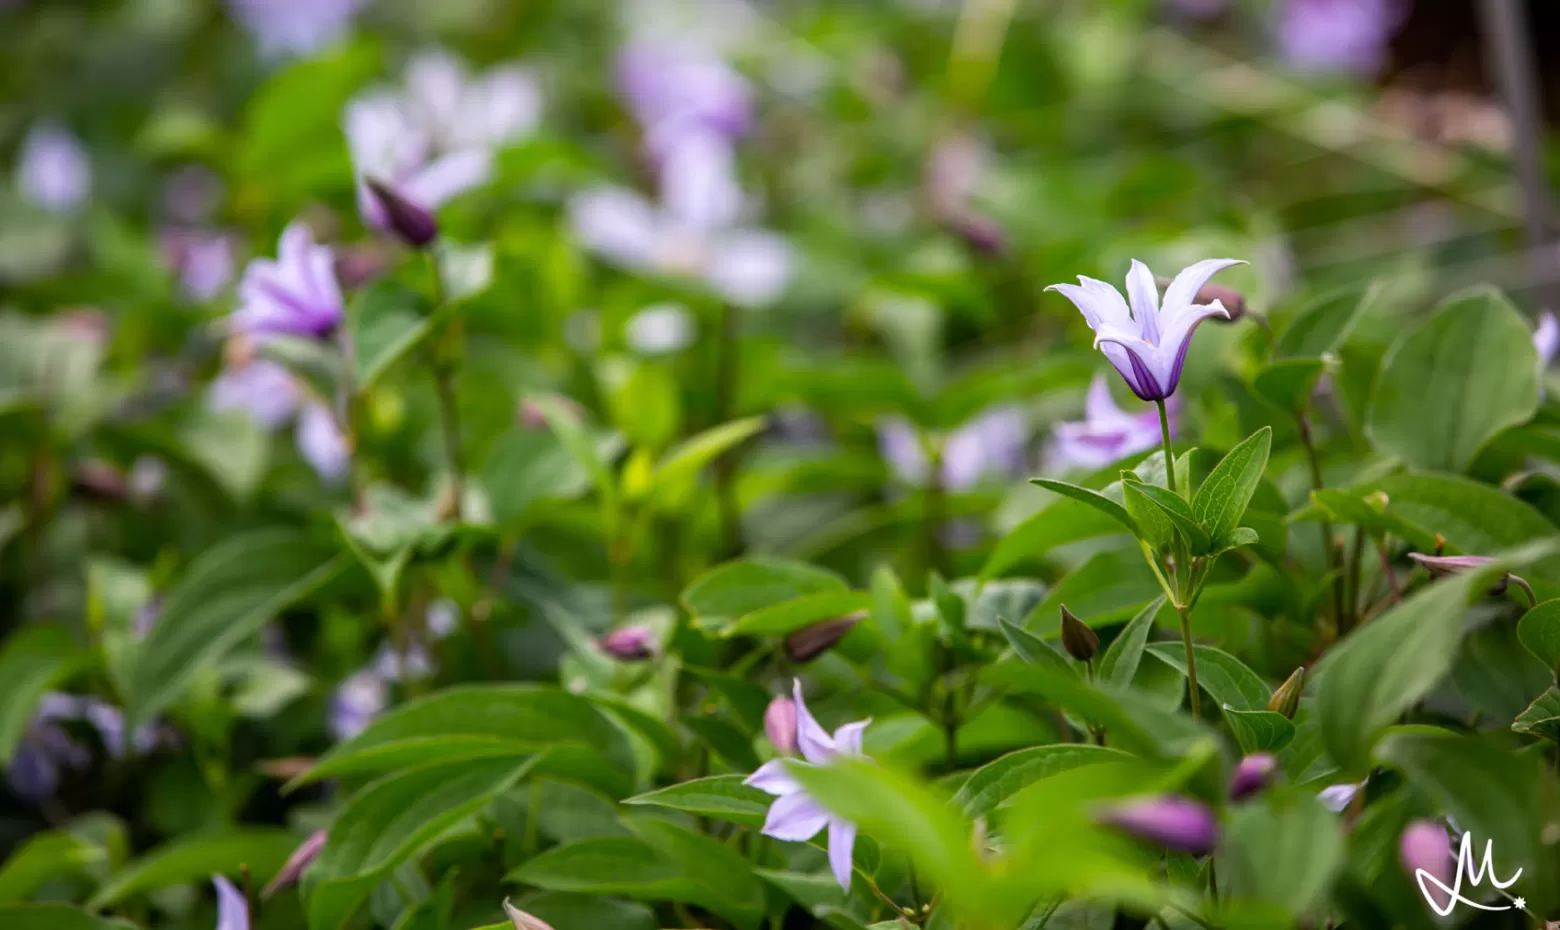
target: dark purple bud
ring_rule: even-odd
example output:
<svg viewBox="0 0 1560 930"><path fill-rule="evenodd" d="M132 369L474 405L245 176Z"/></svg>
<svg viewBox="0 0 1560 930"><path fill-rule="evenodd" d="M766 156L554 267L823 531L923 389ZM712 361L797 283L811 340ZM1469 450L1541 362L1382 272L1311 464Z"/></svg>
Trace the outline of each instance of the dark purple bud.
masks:
<svg viewBox="0 0 1560 930"><path fill-rule="evenodd" d="M327 840L327 832L323 829L314 833L292 852L280 870L264 888L261 893L262 899L268 899L276 892L296 885L303 874L319 856Z"/></svg>
<svg viewBox="0 0 1560 930"><path fill-rule="evenodd" d="M1207 305L1217 301L1227 310L1229 315L1227 320L1215 317L1223 322L1232 323L1242 318L1246 311L1246 303L1243 295L1237 291L1226 286L1209 283L1200 288L1193 299L1193 303L1199 305ZM1173 279L1157 275L1156 282L1161 290L1168 288Z"/></svg>
<svg viewBox="0 0 1560 930"><path fill-rule="evenodd" d="M865 610L825 621L789 634L784 641L786 653L793 662L805 662L823 653L842 639L866 614Z"/></svg>
<svg viewBox="0 0 1560 930"><path fill-rule="evenodd" d="M641 661L651 658L654 654L654 634L648 626L637 624L616 629L597 639L597 644L602 650L620 661Z"/></svg>
<svg viewBox="0 0 1560 930"><path fill-rule="evenodd" d="M344 287L355 288L377 279L387 271L394 258L393 246L381 241L340 245L336 250L335 271L338 279Z"/></svg>
<svg viewBox="0 0 1560 930"><path fill-rule="evenodd" d="M792 756L797 755L798 743L798 714L795 702L791 697L778 696L768 705L764 717L764 726L767 737L778 754Z"/></svg>
<svg viewBox="0 0 1560 930"><path fill-rule="evenodd" d="M1240 801L1250 797L1260 791L1270 783L1278 770L1278 763L1276 757L1268 753L1256 753L1245 757L1239 762L1230 783L1229 796L1232 801Z"/></svg>
<svg viewBox="0 0 1560 930"><path fill-rule="evenodd" d="M125 475L115 465L99 460L89 460L77 464L73 470L71 481L73 490L86 497L102 500L114 501L123 500L128 495L129 489Z"/></svg>
<svg viewBox="0 0 1560 930"><path fill-rule="evenodd" d="M1100 645L1100 640L1096 632L1081 621L1063 605L1060 609L1061 617L1061 638L1063 646L1072 657L1081 662L1090 662L1097 653Z"/></svg>
<svg viewBox="0 0 1560 930"><path fill-rule="evenodd" d="M1304 685L1305 667L1298 667L1272 695L1266 707L1268 711L1280 714L1288 719L1293 719L1297 711Z"/></svg>
<svg viewBox="0 0 1560 930"><path fill-rule="evenodd" d="M504 910L516 930L554 930L550 925L538 918L511 905L506 897L502 904Z"/></svg>
<svg viewBox="0 0 1560 930"><path fill-rule="evenodd" d="M1212 851L1217 843L1217 825L1212 811L1201 803L1179 796L1156 796L1126 803L1108 810L1100 816L1101 822L1168 849L1186 852L1194 856L1202 856Z"/></svg>
<svg viewBox="0 0 1560 930"><path fill-rule="evenodd" d="M429 211L400 195L386 184L376 179L367 179L366 184L382 209L388 227L413 248L425 248L439 236L437 222Z"/></svg>
<svg viewBox="0 0 1560 930"><path fill-rule="evenodd" d="M1454 872L1454 863L1449 835L1444 825L1430 820L1416 820L1408 825L1401 835L1399 843L1399 857L1401 865L1411 880L1415 881L1425 893L1441 899L1438 903L1444 906L1446 895L1427 879L1432 878L1444 884L1449 884ZM1422 882L1418 876L1422 870L1428 878Z"/></svg>

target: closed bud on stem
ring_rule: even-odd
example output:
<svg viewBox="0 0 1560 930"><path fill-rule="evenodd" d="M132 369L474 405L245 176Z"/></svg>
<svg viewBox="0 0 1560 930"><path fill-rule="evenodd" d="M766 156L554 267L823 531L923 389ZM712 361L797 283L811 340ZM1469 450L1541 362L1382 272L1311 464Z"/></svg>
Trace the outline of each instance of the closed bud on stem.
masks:
<svg viewBox="0 0 1560 930"><path fill-rule="evenodd" d="M297 884L303 874L319 856L327 840L327 831L319 830L314 833L292 852L280 870L262 890L261 895L262 899L268 899L276 892Z"/></svg>
<svg viewBox="0 0 1560 930"><path fill-rule="evenodd" d="M1230 287L1210 283L1204 285L1196 294L1193 301L1198 304L1210 304L1217 300L1228 312L1227 322L1233 322L1242 318L1246 311L1246 304L1242 294ZM1155 276L1156 283L1161 290L1167 289L1173 283L1173 279L1162 276Z"/></svg>
<svg viewBox="0 0 1560 930"><path fill-rule="evenodd" d="M795 700L786 696L778 696L771 701L764 714L764 728L767 737L778 754L789 756L797 755L798 748L798 716Z"/></svg>
<svg viewBox="0 0 1560 930"><path fill-rule="evenodd" d="M1199 802L1179 796L1157 796L1130 802L1109 809L1100 816L1101 822L1168 849L1185 852L1195 856L1202 856L1212 851L1217 844L1217 824L1211 809Z"/></svg>
<svg viewBox="0 0 1560 930"><path fill-rule="evenodd" d="M431 244L438 236L437 222L431 213L396 192L383 182L369 178L366 183L372 195L378 202L388 227L410 246L421 249Z"/></svg>
<svg viewBox="0 0 1560 930"><path fill-rule="evenodd" d="M1280 714L1288 719L1293 719L1297 711L1304 684L1305 669L1303 666L1296 669L1272 695L1267 705L1268 711Z"/></svg>
<svg viewBox="0 0 1560 930"><path fill-rule="evenodd" d="M1400 836L1399 847L1399 861L1408 876L1428 895L1433 894L1439 899L1438 904L1444 907L1446 895L1428 881L1421 881L1418 876L1421 871L1444 884L1449 884L1454 872L1454 864L1450 838L1444 825L1430 820L1416 820L1408 825Z"/></svg>
<svg viewBox="0 0 1560 930"><path fill-rule="evenodd" d="M1081 662L1090 662L1098 652L1100 641L1097 633L1081 621L1063 605L1060 609L1061 619L1061 639L1064 647L1071 656Z"/></svg>
<svg viewBox="0 0 1560 930"><path fill-rule="evenodd" d="M826 651L837 643L858 623L866 616L865 610L821 622L789 634L784 641L785 650L791 661L806 662Z"/></svg>
<svg viewBox="0 0 1560 930"><path fill-rule="evenodd" d="M651 658L654 654L654 635L648 626L636 624L614 630L597 639L597 644L604 652L621 661L641 661Z"/></svg>
<svg viewBox="0 0 1560 930"><path fill-rule="evenodd" d="M502 903L503 909L510 920L515 930L554 930L550 925L538 918L513 906L506 897Z"/></svg>
<svg viewBox="0 0 1560 930"><path fill-rule="evenodd" d="M1229 796L1232 801L1244 800L1259 792L1271 782L1278 770L1278 763L1276 757L1268 753L1255 753L1242 758L1233 774L1229 788Z"/></svg>

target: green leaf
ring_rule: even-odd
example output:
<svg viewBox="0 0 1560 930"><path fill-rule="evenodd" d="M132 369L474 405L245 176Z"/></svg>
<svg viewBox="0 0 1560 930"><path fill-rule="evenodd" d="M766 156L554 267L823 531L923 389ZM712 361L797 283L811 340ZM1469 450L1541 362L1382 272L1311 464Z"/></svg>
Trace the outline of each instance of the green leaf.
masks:
<svg viewBox="0 0 1560 930"><path fill-rule="evenodd" d="M201 667L217 661L229 650L255 634L278 613L310 594L345 567L346 557L293 530L269 527L225 540L198 557L168 595L155 626L135 652L130 669L127 702L128 725L147 720L179 696Z"/></svg>
<svg viewBox="0 0 1560 930"><path fill-rule="evenodd" d="M1399 474L1371 482L1356 489L1362 494L1380 490L1389 497L1388 512L1429 531L1429 535L1441 533L1454 551L1473 554L1496 553L1541 540L1560 540L1560 531L1534 508L1494 488L1462 477L1434 474ZM1550 553L1536 563L1540 576L1560 576L1560 557Z"/></svg>
<svg viewBox="0 0 1560 930"><path fill-rule="evenodd" d="M208 881L214 873L238 879L241 866L247 866L254 881L262 885L274 875L302 840L288 831L265 829L243 829L182 837L155 849L115 874L88 900L86 907L93 910L105 908L134 895L175 885Z"/></svg>
<svg viewBox="0 0 1560 930"><path fill-rule="evenodd" d="M1517 625L1517 635L1523 646L1554 674L1560 675L1560 598L1542 602L1525 613ZM4 668L2 659L0 659L0 668Z"/></svg>
<svg viewBox="0 0 1560 930"><path fill-rule="evenodd" d="M36 705L45 693L79 668L88 660L88 654L78 646L69 630L61 626L38 625L22 627L10 633L0 649L0 764L9 764L31 720Z"/></svg>
<svg viewBox="0 0 1560 930"><path fill-rule="evenodd" d="M585 698L551 688L534 685L467 685L452 687L397 707L374 720L363 732L329 750L312 769L292 782L293 786L340 775L384 772L427 763L506 757L552 749L548 759L539 763L538 773L555 772L558 764L594 758L598 771L589 783L620 797L627 785L623 769L632 768L632 755L623 733ZM572 751L560 755L556 750L565 748Z"/></svg>
<svg viewBox="0 0 1560 930"><path fill-rule="evenodd" d="M783 636L827 620L870 609L873 605L872 593L861 591L827 591L805 596L757 610L743 616L723 630L724 636L753 635Z"/></svg>
<svg viewBox="0 0 1560 930"><path fill-rule="evenodd" d="M1244 755L1260 752L1276 753L1286 747L1294 738L1296 731L1295 724L1281 714L1263 709L1259 710L1240 710L1224 704L1225 719Z"/></svg>
<svg viewBox="0 0 1560 930"><path fill-rule="evenodd" d="M246 502L252 497L265 473L271 440L269 435L248 415L240 412L211 410L203 405L184 413L178 420L169 450L177 460L188 463L210 479L235 502Z"/></svg>
<svg viewBox="0 0 1560 930"><path fill-rule="evenodd" d="M749 826L761 826L774 799L766 793L743 783L745 775L718 775L684 782L626 799L625 804L655 806L705 816Z"/></svg>
<svg viewBox="0 0 1560 930"><path fill-rule="evenodd" d="M1267 462L1272 432L1270 427L1263 427L1232 449L1210 473L1199 488L1192 504L1193 515L1212 540L1221 540L1237 527L1260 481Z"/></svg>
<svg viewBox="0 0 1560 930"><path fill-rule="evenodd" d="M722 564L695 579L683 593L682 603L700 624L717 628L725 622L774 605L812 594L848 591L848 586L843 578L833 572L801 562L766 556L756 556Z"/></svg>
<svg viewBox="0 0 1560 930"><path fill-rule="evenodd" d="M1135 615L1143 606L1161 595L1162 590L1139 550L1127 552L1117 550L1098 552L1061 580L1050 592L1044 601L1025 620L1024 627L1045 636L1059 633L1060 606L1064 603L1079 617L1095 629Z"/></svg>
<svg viewBox="0 0 1560 930"><path fill-rule="evenodd" d="M684 725L704 744L730 768L742 770L752 770L758 767L759 761L753 748L751 738L739 728L729 721L720 717L685 714L681 719Z"/></svg>
<svg viewBox="0 0 1560 930"><path fill-rule="evenodd" d="M1071 769L1103 762L1123 761L1132 757L1118 749L1082 744L1057 744L1031 747L1006 754L975 771L965 781L953 801L971 819L986 815L998 808L1003 802L1034 782Z"/></svg>
<svg viewBox="0 0 1560 930"><path fill-rule="evenodd" d="M1137 536L1158 552L1168 552L1176 537L1176 525L1168 514L1141 491L1142 484L1135 481L1123 481L1121 486L1124 507L1137 528Z"/></svg>
<svg viewBox="0 0 1560 930"><path fill-rule="evenodd" d="M1339 818L1308 796L1266 797L1233 809L1222 839L1218 873L1222 887L1227 880L1230 896L1245 903L1254 901L1281 906L1292 919L1303 917L1323 902L1334 877L1345 861L1345 843Z"/></svg>
<svg viewBox="0 0 1560 930"><path fill-rule="evenodd" d="M1386 356L1372 402L1367 430L1377 447L1415 468L1458 473L1465 471L1480 449L1499 431L1529 421L1538 406L1537 358L1529 328L1519 311L1498 291L1484 287L1447 299L1430 318L1402 336Z"/></svg>
<svg viewBox="0 0 1560 930"><path fill-rule="evenodd" d="M391 775L370 784L351 799L329 827L328 839L311 871L306 913L312 930L332 930L343 925L377 883L445 831L475 813L518 782L531 769L534 759L519 761L512 758L437 763Z"/></svg>
<svg viewBox="0 0 1560 930"><path fill-rule="evenodd" d="M681 410L678 385L670 370L662 363L619 356L610 356L596 363L596 374L606 396L613 425L628 437L634 445L651 450L660 450L678 434L681 424Z"/></svg>
<svg viewBox="0 0 1560 930"><path fill-rule="evenodd" d="M1356 288L1346 288L1321 295L1297 311L1276 341L1276 355L1283 358L1306 357L1319 357L1335 350L1347 340L1357 322L1369 307L1374 305L1384 290L1378 281L1362 292Z"/></svg>
<svg viewBox="0 0 1560 930"><path fill-rule="evenodd" d="M1320 489L1310 492L1312 506L1295 514L1292 519L1325 519L1328 515L1336 522L1361 527L1378 539L1390 533L1414 545L1427 548L1433 546L1433 533L1408 521L1392 509L1390 499L1387 508L1380 509L1365 499L1366 495L1356 490Z"/></svg>
<svg viewBox="0 0 1560 930"><path fill-rule="evenodd" d="M712 428L683 441L669 451L657 465L653 480L653 495L660 506L670 511L678 508L691 492L699 473L724 453L761 431L767 422L764 417L758 416L730 422Z"/></svg>
<svg viewBox="0 0 1560 930"><path fill-rule="evenodd" d="M521 401L542 415L549 428L577 463L590 475L604 506L613 506L616 499L616 485L606 460L581 423L575 407L565 398L552 394L530 394Z"/></svg>
<svg viewBox="0 0 1560 930"><path fill-rule="evenodd" d="M555 433L548 430L512 430L497 438L482 471L482 481L496 522L505 526L513 526L524 518L538 501L550 499L573 499L587 493L592 479Z"/></svg>
<svg viewBox="0 0 1560 930"><path fill-rule="evenodd" d="M1121 688L1128 687L1135 676L1156 617L1166 600L1161 596L1150 603L1130 620L1107 649L1098 667L1099 680Z"/></svg>
<svg viewBox="0 0 1560 930"><path fill-rule="evenodd" d="M1274 362L1257 374L1253 382L1253 390L1260 396L1284 411L1299 411L1305 407L1325 367L1323 360L1319 358L1291 358Z"/></svg>
<svg viewBox="0 0 1560 930"><path fill-rule="evenodd" d="M1212 646L1193 644L1193 650L1200 688L1222 706L1229 706L1242 711L1264 710L1271 695L1271 690L1259 675L1233 656ZM1185 649L1183 644L1166 642L1148 645L1146 651L1183 674L1187 673Z"/></svg>
<svg viewBox="0 0 1560 930"><path fill-rule="evenodd" d="M0 905L24 900L47 881L65 875L79 874L90 866L107 865L108 853L103 847L66 832L51 831L35 834L24 841L0 867Z"/></svg>
<svg viewBox="0 0 1560 930"><path fill-rule="evenodd" d="M1064 670L1076 676L1077 670L1047 641L1003 618L998 619L999 628L1009 643L1024 662Z"/></svg>
<svg viewBox="0 0 1560 930"><path fill-rule="evenodd" d="M980 580L990 580L1025 562L1039 559L1047 552L1059 546L1121 532L1123 526L1118 520L1092 505L1072 498L1064 498L1053 503L1019 523L998 542L982 567L979 576Z"/></svg>
<svg viewBox="0 0 1560 930"><path fill-rule="evenodd" d="M1511 729L1516 732L1540 736L1560 743L1560 691L1552 685L1528 706L1513 722Z"/></svg>
<svg viewBox="0 0 1560 930"><path fill-rule="evenodd" d="M381 74L381 57L377 45L359 41L301 59L273 74L249 100L243 119L243 132L237 136L236 169L245 180L272 196L282 193L298 201L288 206L301 206L302 198L323 188L351 192L352 167L339 122L345 105L358 90Z"/></svg>
<svg viewBox="0 0 1560 930"><path fill-rule="evenodd" d="M0 906L0 926L8 930L123 930L124 925L106 921L84 911L64 904L38 903L34 904L16 904Z"/></svg>
<svg viewBox="0 0 1560 930"><path fill-rule="evenodd" d="M1137 527L1123 505L1100 492L1058 480L1045 478L1034 478L1029 482L1090 506L1114 520L1130 532L1137 534Z"/></svg>
<svg viewBox="0 0 1560 930"><path fill-rule="evenodd" d="M1157 485L1135 482L1123 482L1123 492L1130 490L1140 497L1145 497L1173 523L1187 541L1193 555L1201 555L1209 551L1211 539L1194 517L1190 507L1181 496ZM1131 498L1128 497L1128 510L1132 513Z"/></svg>
<svg viewBox="0 0 1560 930"><path fill-rule="evenodd" d="M1063 709L1106 731L1111 745L1148 758L1178 758L1198 745L1211 746L1214 741L1213 733L1205 725L1164 707L1162 702L1138 690L1103 690L1093 687L1075 675L1064 675L1052 669L1029 665L1007 665L1000 663L986 668L981 683L1019 693L1037 694Z"/></svg>

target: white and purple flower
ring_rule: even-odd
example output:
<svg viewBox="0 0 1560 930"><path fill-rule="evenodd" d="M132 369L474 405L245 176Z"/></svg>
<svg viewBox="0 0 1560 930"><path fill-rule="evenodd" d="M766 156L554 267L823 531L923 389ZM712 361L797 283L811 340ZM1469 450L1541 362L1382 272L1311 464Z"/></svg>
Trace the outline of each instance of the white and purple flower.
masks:
<svg viewBox="0 0 1560 930"><path fill-rule="evenodd" d="M24 138L19 149L15 180L18 190L25 200L45 210L58 213L71 213L81 206L91 194L93 179L90 157L78 138L60 124L46 121L34 125Z"/></svg>
<svg viewBox="0 0 1560 930"><path fill-rule="evenodd" d="M1168 285L1161 303L1156 280L1147 266L1135 259L1126 278L1130 304L1111 284L1080 275L1078 285L1054 284L1045 289L1059 291L1076 305L1095 334L1095 343L1118 370L1134 393L1144 401L1161 401L1173 394L1178 385L1190 340L1197 326L1210 316L1230 318L1230 313L1219 300L1197 305L1196 298L1209 279L1220 270L1244 262L1232 259L1207 259L1187 267Z"/></svg>
<svg viewBox="0 0 1560 930"><path fill-rule="evenodd" d="M213 882L218 896L218 920L215 930L250 930L251 924L247 896L222 875L214 875Z"/></svg>
<svg viewBox="0 0 1560 930"><path fill-rule="evenodd" d="M1029 432L1028 420L1021 409L1011 406L999 406L979 414L948 434L942 442L940 483L946 490L959 491L973 487L986 477L1009 477L1024 469ZM915 427L903 417L884 419L877 428L880 453L901 481L914 486L925 486L931 477L927 452Z"/></svg>
<svg viewBox="0 0 1560 930"><path fill-rule="evenodd" d="M234 332L257 336L275 334L322 337L334 332L344 318L345 307L341 291L335 276L332 249L316 243L308 225L301 220L296 220L285 229L280 239L277 259L257 258L248 264L238 289L239 306L228 319Z"/></svg>
<svg viewBox="0 0 1560 930"><path fill-rule="evenodd" d="M1375 74L1385 62L1388 44L1406 9L1401 0L1287 0L1278 19L1278 40L1283 57L1293 66L1302 70L1320 72L1344 72L1367 76Z"/></svg>
<svg viewBox="0 0 1560 930"><path fill-rule="evenodd" d="M310 54L330 44L348 32L356 15L369 0L228 0L229 11L257 40L262 54L271 57Z"/></svg>
<svg viewBox="0 0 1560 930"><path fill-rule="evenodd" d="M178 276L181 289L186 296L197 302L211 301L220 295L233 279L235 269L234 238L226 234L177 229L169 229L162 234L161 243L164 260L169 268Z"/></svg>
<svg viewBox="0 0 1560 930"><path fill-rule="evenodd" d="M19 797L38 803L55 796L63 770L82 770L91 764L92 752L71 735L64 725L71 721L84 721L97 730L104 748L112 758L121 758L125 750L125 724L122 711L96 698L51 692L43 696L10 764L8 776L11 787ZM162 735L156 724L147 723L138 728L131 737L137 752L148 752L157 746Z"/></svg>
<svg viewBox="0 0 1560 930"><path fill-rule="evenodd" d="M1154 448L1162 441L1157 412L1150 408L1133 415L1123 411L1112 398L1106 376L1101 372L1092 379L1086 398L1083 421L1057 423L1047 457L1053 470L1076 468L1091 470L1102 468L1130 455ZM1170 420L1173 434L1175 429L1175 410L1171 409ZM1177 407L1172 397L1170 407Z"/></svg>
<svg viewBox="0 0 1560 930"><path fill-rule="evenodd" d="M827 826L828 832L828 854L833 873L840 886L848 892L851 884L852 855L857 829L853 823L831 813L809 795L787 768L788 761L775 758L758 769L744 782L777 797L770 807L762 833L778 839L801 842L809 840ZM795 743L806 763L823 766L839 756L860 756L862 735L871 719L844 724L831 735L818 724L805 705L801 684L797 679L793 687L797 726Z"/></svg>
<svg viewBox="0 0 1560 930"><path fill-rule="evenodd" d="M619 54L616 67L617 89L644 132L647 148L654 159L664 158L683 137L708 133L723 140L735 140L748 131L752 123L752 93L747 81L719 56L694 43L644 40L629 44Z"/></svg>

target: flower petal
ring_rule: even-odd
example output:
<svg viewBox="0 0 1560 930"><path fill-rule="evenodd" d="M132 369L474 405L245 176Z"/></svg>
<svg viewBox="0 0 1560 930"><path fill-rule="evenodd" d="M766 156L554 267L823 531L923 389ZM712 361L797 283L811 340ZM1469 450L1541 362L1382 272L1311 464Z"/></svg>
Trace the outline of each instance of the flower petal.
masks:
<svg viewBox="0 0 1560 930"><path fill-rule="evenodd" d="M1165 388L1166 395L1174 392L1178 384L1189 344L1196 327L1205 319L1216 316L1229 319L1230 315L1220 301L1216 300L1207 305L1193 305L1173 311L1164 322L1163 341L1160 348L1160 369L1157 374Z"/></svg>
<svg viewBox="0 0 1560 930"><path fill-rule="evenodd" d="M828 812L807 794L799 792L779 797L771 806L762 833L780 840L801 842L809 840L825 827L830 819Z"/></svg>
<svg viewBox="0 0 1560 930"><path fill-rule="evenodd" d="M218 895L219 913L216 930L249 930L250 922L247 902L243 894L225 876L217 875L212 878Z"/></svg>
<svg viewBox="0 0 1560 930"><path fill-rule="evenodd" d="M1541 368L1546 367L1552 361L1560 347L1560 324L1553 313L1546 310L1541 315L1532 338L1533 344L1539 356Z"/></svg>
<svg viewBox="0 0 1560 930"><path fill-rule="evenodd" d="M486 183L491 175L492 157L489 151L472 149L445 155L429 163L410 176L397 188L398 192L419 206L432 210L460 193Z"/></svg>
<svg viewBox="0 0 1560 930"><path fill-rule="evenodd" d="M798 722L798 746L807 761L817 764L825 763L837 755L837 749L832 739L811 714L805 703L800 679L794 679L793 696L797 706Z"/></svg>
<svg viewBox="0 0 1560 930"><path fill-rule="evenodd" d="M299 414L295 437L298 451L321 479L331 483L339 481L346 476L350 462L350 452L345 439L332 414L323 404L313 403L305 406Z"/></svg>
<svg viewBox="0 0 1560 930"><path fill-rule="evenodd" d="M599 188L583 192L571 200L569 206L569 222L574 235L586 248L599 253L608 260L635 270L649 268L654 264L661 235L660 220L651 204L638 194L623 188Z"/></svg>
<svg viewBox="0 0 1560 930"><path fill-rule="evenodd" d="M1195 263L1182 270L1166 289L1161 307L1166 314L1172 313L1177 309L1195 304L1197 295L1213 275L1227 267L1246 263L1242 260L1230 259L1206 259Z"/></svg>
<svg viewBox="0 0 1560 930"><path fill-rule="evenodd" d="M871 717L867 719L850 723L843 725L836 730L833 737L836 749L841 755L861 755L862 751L861 747L863 731L871 722Z"/></svg>
<svg viewBox="0 0 1560 930"><path fill-rule="evenodd" d="M1132 319L1128 306L1117 289L1105 282L1081 276L1079 285L1061 283L1048 286L1046 290L1055 290L1070 299L1083 315L1090 328L1097 331L1103 325L1130 326Z"/></svg>
<svg viewBox="0 0 1560 930"><path fill-rule="evenodd" d="M1125 357L1126 367L1108 352L1107 355L1116 366L1138 397L1149 401L1160 400L1168 396L1174 388L1163 388L1163 373L1159 371L1160 354L1149 351L1153 348L1140 340L1136 340L1125 334L1111 333L1096 336L1096 344L1106 343L1118 346Z"/></svg>
<svg viewBox="0 0 1560 930"><path fill-rule="evenodd" d="M1159 295L1154 277L1150 269L1140 261L1134 259L1126 279L1127 290L1134 320L1143 340L1154 346L1160 345L1159 308Z"/></svg>
<svg viewBox="0 0 1560 930"><path fill-rule="evenodd" d="M787 240L776 234L759 231L738 230L723 235L712 246L705 270L705 276L713 288L730 302L743 307L756 307L771 303L784 291L791 277L793 261L791 248Z"/></svg>
<svg viewBox="0 0 1560 930"><path fill-rule="evenodd" d="M783 759L774 759L762 765L744 780L744 784L757 788L769 794L781 797L795 793L800 790L801 786L787 769Z"/></svg>
<svg viewBox="0 0 1560 930"><path fill-rule="evenodd" d="M832 871L841 888L848 893L850 889L852 873L853 850L857 829L854 824L838 818L829 819L828 853Z"/></svg>

